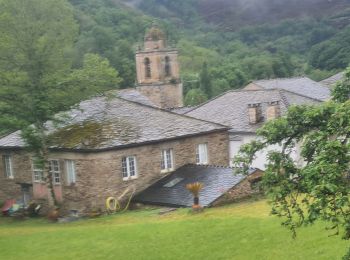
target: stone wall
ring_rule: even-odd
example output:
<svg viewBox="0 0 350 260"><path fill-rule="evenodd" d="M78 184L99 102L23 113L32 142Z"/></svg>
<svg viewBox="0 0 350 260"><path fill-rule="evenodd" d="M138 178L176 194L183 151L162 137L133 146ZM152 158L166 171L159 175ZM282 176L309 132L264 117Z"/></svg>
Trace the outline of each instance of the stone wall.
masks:
<svg viewBox="0 0 350 260"><path fill-rule="evenodd" d="M228 142L228 133L224 131L193 137L183 138L171 141L112 151L95 153L87 153L55 152L50 155L51 159L59 159L61 167L62 210L66 212L70 210L77 210L81 212L87 212L94 209L100 209L105 210L105 201L110 195L117 198L127 191L129 195L132 190L139 192L166 175L160 171L161 161L161 150L171 148L173 149L175 169L187 164L192 164L196 163L196 145L202 143L208 143L209 164L227 166L229 159ZM22 153L21 155L15 154L18 159L14 159L15 175L26 177L30 182L32 177L30 157ZM136 156L138 178L131 180L123 181L122 174L122 167L121 163L124 156ZM77 183L72 185L67 185L64 163L66 159L74 160L76 165ZM14 188L14 182L17 178L16 176L15 180L0 180L0 185L2 192L0 196L10 198L14 193L9 189L2 190L9 181ZM3 172L2 164L0 168ZM129 196L125 196L122 200Z"/></svg>
<svg viewBox="0 0 350 260"><path fill-rule="evenodd" d="M172 78L179 79L180 77L178 59L178 54L177 50L168 50L164 49L166 50L143 51L136 53L136 61L137 83L140 84L149 84L162 82L166 82ZM165 75L165 59L166 55L170 59L171 75L167 78ZM146 58L150 59L151 77L146 77L145 68L145 62L144 64Z"/></svg>
<svg viewBox="0 0 350 260"><path fill-rule="evenodd" d="M168 84L154 85L150 85L138 86L137 89L140 93L146 96L156 105L161 108L167 108L182 107L183 105L183 87L181 83L172 84Z"/></svg>
<svg viewBox="0 0 350 260"><path fill-rule="evenodd" d="M4 151L0 151L0 201L4 201L8 199L21 199L22 195L21 188L18 183L32 183L32 175L31 160L29 155L22 151L14 151L8 152ZM11 155L11 157L14 179L9 179L5 177L4 164L2 157L4 155ZM31 195L33 190L30 190Z"/></svg>
<svg viewBox="0 0 350 260"><path fill-rule="evenodd" d="M219 206L231 203L243 198L259 193L259 190L253 185L258 181L259 181L262 176L263 172L259 170L256 171L256 172L249 176L237 185L231 189L213 203L212 206Z"/></svg>

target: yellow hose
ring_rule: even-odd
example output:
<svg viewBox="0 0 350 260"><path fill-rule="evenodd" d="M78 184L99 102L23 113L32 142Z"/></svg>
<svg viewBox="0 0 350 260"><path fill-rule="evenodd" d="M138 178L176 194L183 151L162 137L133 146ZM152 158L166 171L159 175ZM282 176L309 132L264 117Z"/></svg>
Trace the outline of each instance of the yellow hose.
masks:
<svg viewBox="0 0 350 260"><path fill-rule="evenodd" d="M106 208L108 213L114 213L121 210L121 206L119 201L132 189L132 192L129 198L125 207L122 211L122 212L126 211L129 207L131 201L136 191L136 188L133 186L126 189L121 196L117 197L119 198L117 199L113 197L108 197L106 200Z"/></svg>
<svg viewBox="0 0 350 260"><path fill-rule="evenodd" d="M120 205L118 201L113 197L109 197L108 199L107 197L106 204L106 208L109 213L115 212L120 209Z"/></svg>

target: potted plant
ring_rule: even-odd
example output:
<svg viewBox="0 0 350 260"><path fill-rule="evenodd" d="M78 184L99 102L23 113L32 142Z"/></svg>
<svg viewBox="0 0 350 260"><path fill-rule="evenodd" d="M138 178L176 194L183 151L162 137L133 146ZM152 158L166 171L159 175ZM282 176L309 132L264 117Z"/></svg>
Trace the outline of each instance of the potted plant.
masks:
<svg viewBox="0 0 350 260"><path fill-rule="evenodd" d="M196 183L191 183L186 185L186 189L190 191L193 194L194 198L194 204L192 205L192 209L197 211L202 209L202 208L199 203L199 193L202 188L203 188L203 184L199 182L194 182Z"/></svg>

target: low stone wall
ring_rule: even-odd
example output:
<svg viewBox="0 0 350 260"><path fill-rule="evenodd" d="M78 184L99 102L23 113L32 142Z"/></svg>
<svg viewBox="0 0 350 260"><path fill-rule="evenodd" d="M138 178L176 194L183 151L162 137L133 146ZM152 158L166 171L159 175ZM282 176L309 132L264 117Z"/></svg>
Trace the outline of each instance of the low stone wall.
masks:
<svg viewBox="0 0 350 260"><path fill-rule="evenodd" d="M260 191L254 184L260 180L262 176L263 172L259 170L256 171L256 172L249 176L237 185L231 189L219 198L213 203L212 202L212 206L220 206L231 203L244 198L260 193Z"/></svg>

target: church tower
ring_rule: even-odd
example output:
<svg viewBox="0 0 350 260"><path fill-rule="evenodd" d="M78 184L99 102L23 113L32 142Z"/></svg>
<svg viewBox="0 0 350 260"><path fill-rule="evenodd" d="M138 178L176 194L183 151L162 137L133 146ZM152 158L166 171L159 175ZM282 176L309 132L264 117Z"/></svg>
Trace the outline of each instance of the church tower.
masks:
<svg viewBox="0 0 350 260"><path fill-rule="evenodd" d="M168 108L183 107L183 87L180 78L178 60L178 52L176 49L168 48L165 35L155 24L146 32L144 40L144 47L136 52L137 90L141 93L146 96L154 103L161 108Z"/></svg>

